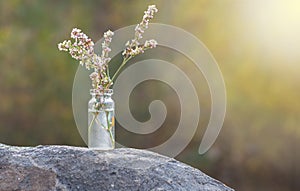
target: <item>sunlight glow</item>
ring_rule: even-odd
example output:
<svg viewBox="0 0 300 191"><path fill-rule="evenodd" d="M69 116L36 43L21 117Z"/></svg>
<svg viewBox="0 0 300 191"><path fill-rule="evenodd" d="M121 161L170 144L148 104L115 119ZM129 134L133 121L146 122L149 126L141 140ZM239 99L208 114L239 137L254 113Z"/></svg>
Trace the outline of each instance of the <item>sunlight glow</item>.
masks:
<svg viewBox="0 0 300 191"><path fill-rule="evenodd" d="M261 46L262 50L266 51L266 53L282 57L291 61L300 60L300 1L296 0L266 0L262 1L256 0L252 0L254 1L249 1L245 4L242 5L242 9L240 9L242 17L241 19L244 21L245 29L249 31L247 33L253 35L251 40L253 40Z"/></svg>

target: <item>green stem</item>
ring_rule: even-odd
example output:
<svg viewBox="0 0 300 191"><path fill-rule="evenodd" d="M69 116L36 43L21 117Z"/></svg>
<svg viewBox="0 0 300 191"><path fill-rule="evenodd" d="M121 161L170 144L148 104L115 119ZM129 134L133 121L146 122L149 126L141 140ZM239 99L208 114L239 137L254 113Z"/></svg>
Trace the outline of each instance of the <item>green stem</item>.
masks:
<svg viewBox="0 0 300 191"><path fill-rule="evenodd" d="M95 121L98 114L99 113L94 113L94 116L88 128L88 131L90 131L90 129L92 126L94 122Z"/></svg>
<svg viewBox="0 0 300 191"><path fill-rule="evenodd" d="M115 144L115 141L112 134L111 130L109 130L110 137L113 145Z"/></svg>
<svg viewBox="0 0 300 191"><path fill-rule="evenodd" d="M110 77L109 70L109 66L107 64L107 73L108 79Z"/></svg>
<svg viewBox="0 0 300 191"><path fill-rule="evenodd" d="M111 130L112 128L111 124L109 123L108 116L109 113L106 111L105 110L106 115L107 127L105 127L102 123L97 120L99 119L95 119L98 124L99 125L106 130L109 134L113 145L114 145L115 141Z"/></svg>
<svg viewBox="0 0 300 191"><path fill-rule="evenodd" d="M106 117L107 126L107 130L110 130L110 124L108 118L109 112L107 111L105 111Z"/></svg>
<svg viewBox="0 0 300 191"><path fill-rule="evenodd" d="M109 121L108 116L109 118L109 112L107 111L105 111L106 115L107 125L107 131L109 132L112 143L114 144L115 141L113 137L111 129L112 129L112 125Z"/></svg>
<svg viewBox="0 0 300 191"><path fill-rule="evenodd" d="M115 78L120 71L123 67L132 57L131 55L130 57L123 59L122 63L118 69L113 76L111 80L114 81Z"/></svg>

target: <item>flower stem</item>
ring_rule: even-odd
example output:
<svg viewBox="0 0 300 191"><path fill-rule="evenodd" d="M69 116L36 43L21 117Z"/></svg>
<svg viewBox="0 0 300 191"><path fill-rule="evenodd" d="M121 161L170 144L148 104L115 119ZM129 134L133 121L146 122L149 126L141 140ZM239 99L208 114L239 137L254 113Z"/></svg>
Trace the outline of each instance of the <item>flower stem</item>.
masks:
<svg viewBox="0 0 300 191"><path fill-rule="evenodd" d="M106 116L107 130L110 130L110 125L108 117L109 117L109 112L107 111L105 111Z"/></svg>
<svg viewBox="0 0 300 191"><path fill-rule="evenodd" d="M109 130L110 137L112 142L112 145L116 144L115 143L115 141L112 134L111 130Z"/></svg>
<svg viewBox="0 0 300 191"><path fill-rule="evenodd" d="M120 71L123 67L132 57L131 55L130 57L123 59L123 61L121 65L120 66L111 79L113 82L115 78Z"/></svg>
<svg viewBox="0 0 300 191"><path fill-rule="evenodd" d="M115 140L112 133L111 128L112 130L112 125L109 121L108 118L108 114L110 114L106 111L105 110L106 116L107 126L103 126L105 125L103 124L96 119L95 119L97 124L99 125L108 132L111 140L113 146L115 144Z"/></svg>
<svg viewBox="0 0 300 191"><path fill-rule="evenodd" d="M110 77L109 68L108 64L107 66L107 73L108 79Z"/></svg>
<svg viewBox="0 0 300 191"><path fill-rule="evenodd" d="M112 129L112 123L110 123L108 118L109 116L109 112L107 111L105 111L106 115L107 125L107 131L109 132L112 143L114 145L115 140L114 140L111 129Z"/></svg>
<svg viewBox="0 0 300 191"><path fill-rule="evenodd" d="M94 122L95 121L98 114L99 113L94 113L94 116L88 128L89 132L90 130L90 129L92 126Z"/></svg>

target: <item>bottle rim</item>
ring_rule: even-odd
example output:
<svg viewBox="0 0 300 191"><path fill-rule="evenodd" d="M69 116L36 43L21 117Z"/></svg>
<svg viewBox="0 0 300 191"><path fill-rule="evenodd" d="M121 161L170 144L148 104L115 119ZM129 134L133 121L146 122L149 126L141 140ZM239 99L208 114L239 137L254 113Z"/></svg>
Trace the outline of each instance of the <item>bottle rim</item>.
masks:
<svg viewBox="0 0 300 191"><path fill-rule="evenodd" d="M112 95L113 93L113 89L108 89L100 90L94 89L90 89L90 94L93 95Z"/></svg>

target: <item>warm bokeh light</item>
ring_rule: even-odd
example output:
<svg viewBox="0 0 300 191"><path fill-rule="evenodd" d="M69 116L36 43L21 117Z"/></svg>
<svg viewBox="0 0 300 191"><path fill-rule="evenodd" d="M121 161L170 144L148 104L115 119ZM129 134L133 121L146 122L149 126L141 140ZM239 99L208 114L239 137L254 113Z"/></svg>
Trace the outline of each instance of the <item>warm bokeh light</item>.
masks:
<svg viewBox="0 0 300 191"><path fill-rule="evenodd" d="M300 189L300 155L299 151L300 139L300 117L300 0L226 0L216 1L200 0L98 1L9 0L11 1L0 0L0 143L16 145L62 144L85 146L77 130L72 113L72 84L78 63L65 54L58 51L56 44L66 38L73 27L81 28L96 42L107 29L115 30L122 27L134 24L140 20L141 14L148 4L156 3L159 11L153 22L160 22L180 27L196 36L205 44L216 59L224 78L227 94L227 111L224 125L217 140L209 152L203 155L198 155L198 149L210 116L210 107L211 101L208 86L201 72L197 71L191 61L178 53L158 46L158 59L165 59L181 68L191 79L199 96L199 101L201 109L199 126L192 141L176 159L189 164L220 180L237 190L250 191L254 190L273 191L291 191ZM149 119L148 105L155 99L160 99L166 103L168 115L162 128L148 136L138 136L122 129L116 122L116 138L122 143L129 146L139 145L143 149L163 143L176 129L180 115L178 98L170 87L164 84L155 82L147 82L138 86L130 101L135 105L133 115L141 121Z"/></svg>
<svg viewBox="0 0 300 191"><path fill-rule="evenodd" d="M277 57L286 59L288 61L280 63L284 65L291 63L295 63L300 61L300 1L296 0L266 0L262 1L258 0L254 0L250 1L245 1L239 5L240 16L239 21L243 23L243 27L241 29L246 36L244 36L245 39L254 43L260 46L260 52Z"/></svg>

